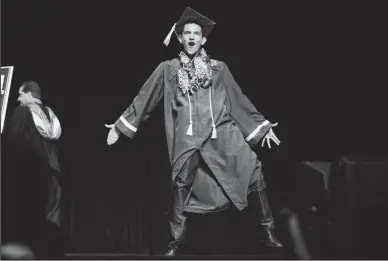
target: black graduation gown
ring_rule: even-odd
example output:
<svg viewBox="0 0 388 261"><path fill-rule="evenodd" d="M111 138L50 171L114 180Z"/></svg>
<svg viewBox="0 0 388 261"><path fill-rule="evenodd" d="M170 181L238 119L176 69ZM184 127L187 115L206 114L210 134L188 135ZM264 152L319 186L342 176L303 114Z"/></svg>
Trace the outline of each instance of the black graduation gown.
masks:
<svg viewBox="0 0 388 261"><path fill-rule="evenodd" d="M188 101L188 96L182 93L178 86L178 71L181 67L179 59L173 59L160 64L145 83L131 105L126 109L115 123L116 127L128 137L134 138L136 133L142 122L148 119L152 111L161 99L164 98L164 106L165 126L170 162L173 170L172 175L173 181L186 161L192 156L195 151L199 152L222 189L238 210L242 210L248 205L247 198L251 184L255 183L258 191L264 189L266 185L261 170L261 164L252 148L261 140L271 127L271 125L244 94L234 79L230 71L224 62L215 60L211 61L213 79L211 88L201 89L190 96L190 105ZM190 111L193 119L193 135L188 137L187 133ZM211 139L212 131L211 112L213 116L217 132L217 139ZM191 207L197 209L192 212L198 212L208 206L199 207L196 201L197 206Z"/></svg>
<svg viewBox="0 0 388 261"><path fill-rule="evenodd" d="M32 237L39 233L46 220L50 220L59 225L59 221L52 219L52 211L59 213L59 196L58 191L60 191L58 180L60 173L59 163L57 153L57 146L55 142L46 139L40 135L36 128L29 108L25 106L20 106L15 109L10 119L6 122L1 139L2 153L2 165L3 191L5 207L5 225L9 230L8 236L12 238ZM27 232L36 230L40 231L38 232ZM43 111L48 115L47 109ZM55 219L59 217L55 215Z"/></svg>

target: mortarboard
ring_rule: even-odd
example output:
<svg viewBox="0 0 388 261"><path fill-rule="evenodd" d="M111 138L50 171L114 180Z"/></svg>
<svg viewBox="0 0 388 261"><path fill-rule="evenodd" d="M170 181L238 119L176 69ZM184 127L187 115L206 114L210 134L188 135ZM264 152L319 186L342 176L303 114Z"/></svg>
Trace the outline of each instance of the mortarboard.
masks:
<svg viewBox="0 0 388 261"><path fill-rule="evenodd" d="M189 7L187 7L179 19L172 27L169 33L166 37L163 43L167 46L169 44L171 36L174 31L177 36L178 36L177 28L180 29L184 29L180 27L183 25L182 24L190 17L194 17L199 18L201 23L203 27L202 32L204 37L207 37L210 33L216 24L216 23L208 18L197 12Z"/></svg>

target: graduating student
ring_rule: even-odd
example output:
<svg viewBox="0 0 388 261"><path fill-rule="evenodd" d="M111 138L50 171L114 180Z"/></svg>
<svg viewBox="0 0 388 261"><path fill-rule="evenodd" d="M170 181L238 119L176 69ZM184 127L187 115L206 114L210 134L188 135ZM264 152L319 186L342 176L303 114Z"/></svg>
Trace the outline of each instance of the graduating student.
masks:
<svg viewBox="0 0 388 261"><path fill-rule="evenodd" d="M142 122L148 119L152 111L160 100L164 99L165 128L172 173L173 188L170 209L170 230L172 238L166 255L176 255L185 241L186 219L184 212L208 213L212 211L216 211L225 206L225 201L231 202L238 210L243 210L250 203L257 221L261 224L265 232L265 242L268 247L283 247L274 232L274 221L265 190L266 186L261 169L261 164L252 148L259 142L269 144L271 140L278 146L280 142L272 130L277 125L269 122L256 108L240 88L228 67L224 62L210 58L203 47L215 23L192 9L187 8L164 41L167 46L174 31L182 47L177 58L161 62L143 86L133 101L114 124L106 125L110 129L107 139L109 145L115 143L122 134L133 139ZM200 175L205 182L200 185L197 181L196 188L192 189L195 181Z"/></svg>

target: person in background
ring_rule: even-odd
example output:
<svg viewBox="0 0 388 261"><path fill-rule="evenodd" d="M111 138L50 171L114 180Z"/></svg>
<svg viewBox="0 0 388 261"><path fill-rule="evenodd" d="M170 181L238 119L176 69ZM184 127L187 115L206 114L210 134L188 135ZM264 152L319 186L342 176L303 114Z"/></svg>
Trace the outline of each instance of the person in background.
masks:
<svg viewBox="0 0 388 261"><path fill-rule="evenodd" d="M58 157L57 144L62 132L59 120L51 108L43 105L41 97L41 90L38 84L32 80L21 83L18 100L20 104L14 111L10 119L6 122L2 136L2 172L3 176L2 187L3 192L2 199L2 229L2 244L13 243L17 242L25 245L40 253L48 253L43 242L50 243L59 241L61 187L60 186L60 169ZM53 235L59 236L54 240ZM49 234L51 238L46 238Z"/></svg>

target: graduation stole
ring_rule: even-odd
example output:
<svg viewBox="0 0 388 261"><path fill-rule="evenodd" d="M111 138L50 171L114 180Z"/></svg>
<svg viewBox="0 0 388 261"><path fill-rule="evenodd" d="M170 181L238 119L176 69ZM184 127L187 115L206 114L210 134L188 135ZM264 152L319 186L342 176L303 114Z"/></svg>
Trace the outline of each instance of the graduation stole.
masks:
<svg viewBox="0 0 388 261"><path fill-rule="evenodd" d="M49 120L44 112L41 108L37 103L31 103L27 105L30 110L32 114L33 120L36 128L43 137L47 139L55 140L59 138L61 134L61 127L60 123L58 119L52 110L48 107L46 108L48 109L51 121Z"/></svg>
<svg viewBox="0 0 388 261"><path fill-rule="evenodd" d="M189 93L193 93L194 90L202 88L207 88L211 85L212 75L212 70L210 66L210 59L203 48L199 51L192 61L182 50L179 54L180 60L182 64L182 68L178 72L178 87L182 90L183 94Z"/></svg>
<svg viewBox="0 0 388 261"><path fill-rule="evenodd" d="M183 52L181 51L179 55L182 64L182 68L178 72L178 87L182 90L183 94L187 94L189 103L189 126L187 132L188 137L193 135L193 129L192 110L191 106L190 93L193 94L193 91L197 90L201 88L209 88L209 95L210 111L212 122L213 129L211 138L216 140L217 134L216 127L213 114L212 105L211 92L212 92L210 87L212 83L212 74L211 61L203 48L199 51L192 60Z"/></svg>

